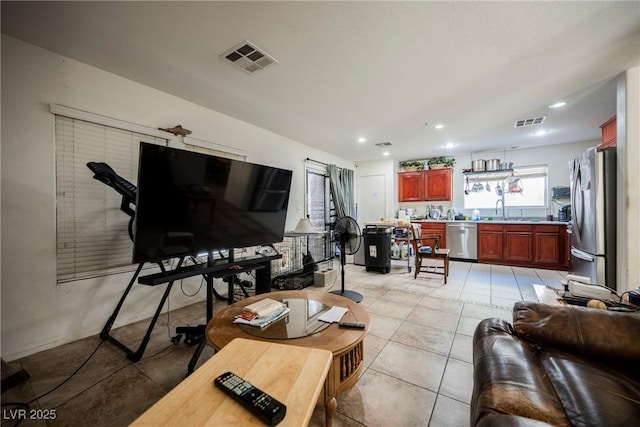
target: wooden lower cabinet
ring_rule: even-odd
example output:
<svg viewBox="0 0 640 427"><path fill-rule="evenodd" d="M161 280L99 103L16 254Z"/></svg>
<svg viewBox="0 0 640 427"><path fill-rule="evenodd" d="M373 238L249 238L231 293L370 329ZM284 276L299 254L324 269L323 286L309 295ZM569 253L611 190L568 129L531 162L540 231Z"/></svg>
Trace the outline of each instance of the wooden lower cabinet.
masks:
<svg viewBox="0 0 640 427"><path fill-rule="evenodd" d="M531 264L534 258L533 251L533 231L531 225L504 225L504 259L507 263L520 264L526 265Z"/></svg>
<svg viewBox="0 0 640 427"><path fill-rule="evenodd" d="M440 222L432 221L434 222L426 221L420 223L421 227L422 234L423 236L430 235L436 235L440 236L440 248L446 248L446 222Z"/></svg>
<svg viewBox="0 0 640 427"><path fill-rule="evenodd" d="M568 269L566 224L552 225L509 224L478 224L478 262L551 269Z"/></svg>
<svg viewBox="0 0 640 427"><path fill-rule="evenodd" d="M568 254L568 242L566 226L544 225L534 226L534 251L535 255L534 264L541 266L551 266L549 267L559 266L562 268L568 268L569 257Z"/></svg>
<svg viewBox="0 0 640 427"><path fill-rule="evenodd" d="M478 262L501 262L503 258L503 224L478 224Z"/></svg>

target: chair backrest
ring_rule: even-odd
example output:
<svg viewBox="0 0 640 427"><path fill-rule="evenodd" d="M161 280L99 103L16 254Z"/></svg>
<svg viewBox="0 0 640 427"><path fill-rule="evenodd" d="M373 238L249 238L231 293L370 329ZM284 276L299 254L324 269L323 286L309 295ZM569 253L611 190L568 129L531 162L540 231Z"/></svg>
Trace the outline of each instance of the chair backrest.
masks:
<svg viewBox="0 0 640 427"><path fill-rule="evenodd" d="M440 239L440 235L422 235L422 229L420 224L411 224L412 239L412 243L414 250L415 255L419 253L419 249L424 246L430 246L434 250L439 249Z"/></svg>

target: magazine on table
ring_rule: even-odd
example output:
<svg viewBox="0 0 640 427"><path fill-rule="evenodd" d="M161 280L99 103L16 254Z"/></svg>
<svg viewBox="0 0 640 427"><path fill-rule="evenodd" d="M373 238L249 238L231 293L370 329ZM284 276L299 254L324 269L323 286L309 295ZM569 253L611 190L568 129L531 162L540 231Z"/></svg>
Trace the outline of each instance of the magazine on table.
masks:
<svg viewBox="0 0 640 427"><path fill-rule="evenodd" d="M253 326L264 327L278 320L288 314L290 310L288 306L281 302L268 298L249 305L243 308L240 314L236 316L234 323L245 324Z"/></svg>

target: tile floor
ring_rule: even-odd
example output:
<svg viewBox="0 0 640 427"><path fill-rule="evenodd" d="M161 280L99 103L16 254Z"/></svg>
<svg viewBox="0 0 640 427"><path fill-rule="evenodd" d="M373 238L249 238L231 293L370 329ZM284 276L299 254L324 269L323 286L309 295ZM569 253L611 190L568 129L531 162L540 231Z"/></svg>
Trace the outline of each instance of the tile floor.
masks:
<svg viewBox="0 0 640 427"><path fill-rule="evenodd" d="M415 280L405 264L394 263L389 274L366 272L363 267L347 264L345 271L347 288L360 292L371 318L370 332L365 341L365 368L356 386L339 397L334 426L468 426L472 384L472 337L474 329L480 320L489 317L500 317L511 320L511 306L517 300L537 300L532 284L543 284L560 287L566 272L478 264L452 261L448 285L444 285L442 276L422 273ZM197 303L161 316L142 360L134 364L127 360L122 351L94 336L26 357L8 364L10 372L24 368L31 376L30 380L2 394L3 411L2 426L16 425L14 406L6 406L10 402L29 402L30 409L42 409L44 413L55 414L56 419L48 421L21 421L20 426L44 425L59 426L91 425L95 427L127 425L184 378L194 348L182 343L175 345L169 341L177 326L187 324L195 325L204 322L204 303ZM147 327L148 322L139 322L113 331L113 335L129 346L136 346ZM310 426L324 426L324 410L319 405L311 418ZM199 361L199 365L213 355L213 350L207 347ZM215 311L227 305L219 300ZM339 274L334 288L341 286ZM94 349L96 353L82 366ZM63 382L77 370L73 378Z"/></svg>

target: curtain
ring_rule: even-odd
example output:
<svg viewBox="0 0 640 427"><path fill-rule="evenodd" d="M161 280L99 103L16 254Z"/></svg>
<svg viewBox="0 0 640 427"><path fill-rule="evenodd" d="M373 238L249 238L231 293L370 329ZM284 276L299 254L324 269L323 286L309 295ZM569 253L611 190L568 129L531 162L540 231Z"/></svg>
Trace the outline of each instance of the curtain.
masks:
<svg viewBox="0 0 640 427"><path fill-rule="evenodd" d="M336 212L338 218L349 216L355 218L356 213L355 210L354 187L354 171L348 169L340 168L333 164L329 164L328 167L330 182L330 188Z"/></svg>

